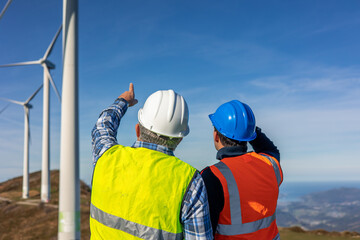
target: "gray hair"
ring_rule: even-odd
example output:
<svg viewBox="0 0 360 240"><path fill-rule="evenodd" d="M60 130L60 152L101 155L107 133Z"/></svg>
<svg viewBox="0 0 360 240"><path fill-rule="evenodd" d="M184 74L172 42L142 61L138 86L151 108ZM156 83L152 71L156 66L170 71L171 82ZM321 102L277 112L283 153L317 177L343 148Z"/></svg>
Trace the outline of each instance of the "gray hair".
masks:
<svg viewBox="0 0 360 240"><path fill-rule="evenodd" d="M140 135L139 137L142 141L156 144L164 146L168 148L173 151L174 151L182 139L183 138L171 138L166 136L160 135L151 131L147 129L139 123L140 131Z"/></svg>

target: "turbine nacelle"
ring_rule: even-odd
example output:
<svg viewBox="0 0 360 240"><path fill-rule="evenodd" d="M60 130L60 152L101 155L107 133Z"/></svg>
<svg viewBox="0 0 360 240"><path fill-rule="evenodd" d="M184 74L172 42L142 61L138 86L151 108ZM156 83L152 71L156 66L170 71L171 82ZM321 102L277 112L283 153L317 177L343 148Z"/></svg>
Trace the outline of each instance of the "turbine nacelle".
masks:
<svg viewBox="0 0 360 240"><path fill-rule="evenodd" d="M44 68L44 73L47 77L43 80L48 79L49 80L60 102L61 102L61 97L59 91L58 91L54 81L53 80L50 71L51 69L55 69L55 64L50 61L47 59L51 53L55 43L62 29L61 25L60 28L59 28L47 49L43 57L38 60L14 63L2 65L0 65L0 68L3 67L26 66L24 65L40 65Z"/></svg>
<svg viewBox="0 0 360 240"><path fill-rule="evenodd" d="M41 65L45 64L48 68L49 69L55 69L55 64L50 61L46 59L40 59L40 63Z"/></svg>
<svg viewBox="0 0 360 240"><path fill-rule="evenodd" d="M32 109L33 107L34 106L29 103L25 103L24 106L25 107L29 109Z"/></svg>
<svg viewBox="0 0 360 240"><path fill-rule="evenodd" d="M33 107L30 103L30 102L37 94L41 89L43 87L43 83L28 99L24 102L22 102L6 98L4 98L0 97L0 100L6 101L12 103L24 106L25 108L29 108L29 109Z"/></svg>

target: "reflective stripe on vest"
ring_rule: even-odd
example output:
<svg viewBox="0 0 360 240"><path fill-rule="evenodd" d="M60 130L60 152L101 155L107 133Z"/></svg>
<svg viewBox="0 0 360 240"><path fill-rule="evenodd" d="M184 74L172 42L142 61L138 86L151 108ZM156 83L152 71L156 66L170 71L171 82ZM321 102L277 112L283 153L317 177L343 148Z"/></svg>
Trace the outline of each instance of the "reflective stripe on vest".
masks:
<svg viewBox="0 0 360 240"><path fill-rule="evenodd" d="M259 154L262 156L266 157L271 163L274 169L274 170L278 184L279 187L280 185L282 180L280 171L279 167L273 158L264 154Z"/></svg>
<svg viewBox="0 0 360 240"><path fill-rule="evenodd" d="M270 226L272 222L276 219L275 213L272 215L265 218L260 219L256 221L246 223L242 223L242 219L240 201L240 196L237 184L234 176L229 167L224 163L220 161L220 162L214 165L219 170L226 180L228 189L230 194L230 210L231 216L237 216L235 217L231 217L231 225L223 224L218 224L216 232L221 235L236 235L252 233L258 230L266 228ZM278 184L280 185L281 181L281 177L280 170L278 166L274 160L270 157L265 155L261 155L268 159L273 166Z"/></svg>
<svg viewBox="0 0 360 240"><path fill-rule="evenodd" d="M134 148L115 145L104 153L99 159L94 170L92 186L90 218L91 239L146 239L179 240L183 238L183 228L180 218L181 205L186 191L196 171L193 167L177 158L160 152L144 148Z"/></svg>
<svg viewBox="0 0 360 240"><path fill-rule="evenodd" d="M106 226L119 230L123 231L139 238L153 240L161 239L178 240L183 240L183 233L176 233L178 234L168 232L163 230L153 228L140 224L126 220L120 217L115 216L105 212L99 209L92 204L91 203L90 208L91 217Z"/></svg>
<svg viewBox="0 0 360 240"><path fill-rule="evenodd" d="M273 240L280 240L280 234L278 233Z"/></svg>

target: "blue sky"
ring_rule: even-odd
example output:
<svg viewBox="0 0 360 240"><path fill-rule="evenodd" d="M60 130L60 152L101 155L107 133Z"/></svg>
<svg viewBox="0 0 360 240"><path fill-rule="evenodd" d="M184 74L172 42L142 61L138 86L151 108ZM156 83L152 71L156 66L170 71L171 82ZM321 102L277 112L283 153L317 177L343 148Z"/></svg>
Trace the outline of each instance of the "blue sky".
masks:
<svg viewBox="0 0 360 240"><path fill-rule="evenodd" d="M215 111L220 104L233 99L238 99L250 105L255 113L257 123L279 148L286 181L339 181L360 180L360 159L357 152L360 146L360 2L355 0L341 1L242 1L238 0L220 1L89 1L79 1L80 168L80 177L89 184L92 171L91 141L90 132L100 112L105 108L133 82L139 104L129 109L119 129L118 140L120 144L131 145L135 139L134 126L137 122L137 112L149 95L160 89L173 89L184 96L188 103L190 111L190 133L179 146L175 153L178 157L200 169L216 162L212 138L212 127L207 115ZM0 64L39 59L44 53L62 21L62 1L38 1L14 0L0 22ZM11 104L0 116L0 181L22 175L23 147L23 108ZM42 84L42 68L38 66L0 68L0 96L18 100L25 100ZM42 91L33 101L34 108L30 112L31 130L30 171L38 171L41 167ZM60 103L51 91L51 169L59 169L60 117ZM56 69L51 72L60 90L62 70L61 41L58 41L49 59L56 64ZM5 5L6 0L0 0L0 9ZM0 109L6 106L6 102L0 102Z"/></svg>

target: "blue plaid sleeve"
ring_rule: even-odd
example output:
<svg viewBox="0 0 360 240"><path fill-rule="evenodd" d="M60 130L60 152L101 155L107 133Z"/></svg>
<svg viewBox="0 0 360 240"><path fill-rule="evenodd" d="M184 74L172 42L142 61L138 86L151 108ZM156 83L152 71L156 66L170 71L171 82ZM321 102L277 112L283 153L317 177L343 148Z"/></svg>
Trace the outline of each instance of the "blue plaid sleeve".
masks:
<svg viewBox="0 0 360 240"><path fill-rule="evenodd" d="M197 171L184 197L181 215L181 220L183 224L184 228L184 236L185 240L208 240L213 239L213 236L210 218L207 193L205 185L203 180L200 174Z"/></svg>
<svg viewBox="0 0 360 240"><path fill-rule="evenodd" d="M119 126L121 119L124 115L128 107L127 101L121 98L115 101L111 106L106 109L102 111L91 133L92 137L93 164L95 165L97 161L106 150L117 144L117 140L116 138L117 134L117 130Z"/></svg>

